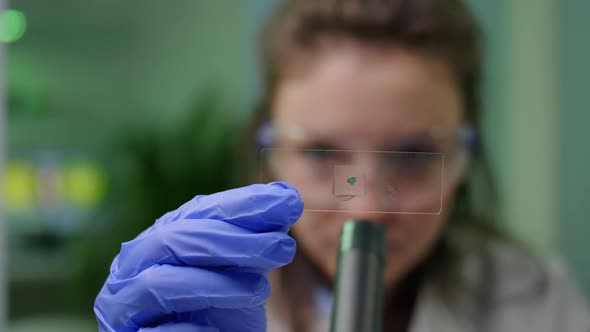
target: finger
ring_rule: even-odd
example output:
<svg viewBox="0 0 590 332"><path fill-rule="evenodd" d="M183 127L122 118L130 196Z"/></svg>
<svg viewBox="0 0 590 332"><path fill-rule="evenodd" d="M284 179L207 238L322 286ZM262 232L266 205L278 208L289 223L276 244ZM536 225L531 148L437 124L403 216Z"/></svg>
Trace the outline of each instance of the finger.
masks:
<svg viewBox="0 0 590 332"><path fill-rule="evenodd" d="M140 328L137 332L219 332L220 330L214 327L203 326L191 323L185 322L176 323L172 322L155 327L144 328Z"/></svg>
<svg viewBox="0 0 590 332"><path fill-rule="evenodd" d="M183 322L188 322L199 327L204 326L210 326L214 327L220 331L227 332L255 332L266 331L266 315L264 305L260 305L252 308L232 309L228 309L212 308L194 313L177 314L169 317L164 317L162 321L152 325L161 326L163 323L172 322L176 324Z"/></svg>
<svg viewBox="0 0 590 332"><path fill-rule="evenodd" d="M259 232L274 231L287 231L293 223L297 222L303 211L303 203L296 189L290 184L283 182L276 182L268 184L257 184L208 195L199 195L176 210L166 214L156 222L155 228L162 224L166 224L181 219L211 219L222 220L235 225Z"/></svg>
<svg viewBox="0 0 590 332"><path fill-rule="evenodd" d="M181 220L162 226L151 233L122 244L121 253L113 265L112 274L118 278L130 278L150 266L158 264L185 266L214 267L231 268L246 271L267 271L290 263L294 256L296 248L295 240L285 233L279 232L258 233L218 220Z"/></svg>
<svg viewBox="0 0 590 332"><path fill-rule="evenodd" d="M269 295L270 289L269 283L265 276L257 274L226 270L209 270L191 267L182 267L167 265L149 267L133 278L122 280L116 280L109 278L101 291L101 295L95 303L95 312L97 317L106 317L105 323L115 331L125 331L129 329L137 329L146 326L160 318L174 314L186 312L194 312L214 307L230 309L249 308L263 305Z"/></svg>
<svg viewBox="0 0 590 332"><path fill-rule="evenodd" d="M226 332L253 332L266 331L266 324L265 309L263 305L251 308L239 309L225 309L213 308L208 310L207 312L210 323L221 331Z"/></svg>

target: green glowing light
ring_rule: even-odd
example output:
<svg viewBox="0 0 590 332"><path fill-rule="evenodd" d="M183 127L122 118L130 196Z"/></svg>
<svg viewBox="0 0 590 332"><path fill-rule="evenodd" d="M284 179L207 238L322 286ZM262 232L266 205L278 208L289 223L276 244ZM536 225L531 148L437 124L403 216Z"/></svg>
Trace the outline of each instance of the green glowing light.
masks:
<svg viewBox="0 0 590 332"><path fill-rule="evenodd" d="M26 30L26 18L24 14L17 10L10 9L0 12L0 42L9 43L15 42L22 37Z"/></svg>
<svg viewBox="0 0 590 332"><path fill-rule="evenodd" d="M348 178L347 182L351 185L353 185L357 182L357 178L355 177L352 177Z"/></svg>

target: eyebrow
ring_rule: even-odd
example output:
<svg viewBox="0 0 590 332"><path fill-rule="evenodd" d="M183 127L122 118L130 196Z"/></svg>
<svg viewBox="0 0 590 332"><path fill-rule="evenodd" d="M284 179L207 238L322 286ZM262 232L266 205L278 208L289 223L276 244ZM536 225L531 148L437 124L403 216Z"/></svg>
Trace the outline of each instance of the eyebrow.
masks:
<svg viewBox="0 0 590 332"><path fill-rule="evenodd" d="M334 134L327 135L313 129L298 126L288 128L279 132L272 126L270 122L266 122L257 130L257 141L263 146L269 146L278 140L286 140L292 142L304 144L312 144L316 141L326 145L341 146L348 145L343 143L339 138L334 139ZM397 141L406 142L423 141L427 139L431 142L435 142L441 131L445 131L443 127L434 126L429 128L419 130L401 135L397 134L382 141L385 142L391 142L395 145L400 145ZM384 143L384 145L393 145L390 143Z"/></svg>
<svg viewBox="0 0 590 332"><path fill-rule="evenodd" d="M409 135L399 136L387 139L375 146L371 147L371 150L387 152L388 151L396 151L412 149L423 150L426 152L432 150L438 150L441 145L436 143L436 138L426 132L422 132L414 133ZM292 142L303 146L307 149L318 149L335 150L350 151L355 149L351 148L350 144L341 141L332 137L327 137L323 135L314 136L310 135L297 140L293 140Z"/></svg>

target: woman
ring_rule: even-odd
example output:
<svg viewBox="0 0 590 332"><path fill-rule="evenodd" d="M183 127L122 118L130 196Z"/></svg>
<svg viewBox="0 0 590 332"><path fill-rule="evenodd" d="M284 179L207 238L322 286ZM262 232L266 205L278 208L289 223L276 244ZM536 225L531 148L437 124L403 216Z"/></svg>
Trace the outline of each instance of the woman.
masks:
<svg viewBox="0 0 590 332"><path fill-rule="evenodd" d="M339 232L346 219L366 219L385 225L388 250L385 277L384 331L584 331L590 328L587 306L562 270L532 257L510 241L486 229L480 215L472 208L469 169L485 169L485 154L476 137L481 112L478 95L481 69L480 41L476 25L465 5L458 0L319 1L296 0L286 3L267 28L263 48L267 91L255 123L259 146L274 148L263 154L263 178L287 182L251 186L207 196L199 196L161 219L131 242L124 243L111 268L111 274L94 304L101 331L264 331L267 305L269 331L319 331L327 328L329 318L330 286L334 276ZM338 196L330 168L348 163L362 159L372 175L362 178L366 191ZM270 270L273 290L270 296L267 275ZM373 160L388 161L375 167Z"/></svg>

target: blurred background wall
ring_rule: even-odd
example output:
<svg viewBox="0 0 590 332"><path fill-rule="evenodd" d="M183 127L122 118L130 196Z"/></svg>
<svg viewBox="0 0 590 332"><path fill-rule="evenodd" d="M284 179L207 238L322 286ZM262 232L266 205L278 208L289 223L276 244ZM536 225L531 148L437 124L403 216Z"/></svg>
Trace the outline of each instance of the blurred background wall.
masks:
<svg viewBox="0 0 590 332"><path fill-rule="evenodd" d="M588 78L590 77L590 40L583 31L588 31L589 22L585 13L590 13L590 2L581 0L573 0L559 3L560 9L556 14L559 22L559 35L556 47L559 51L557 86L559 93L557 130L559 134L558 152L559 168L555 176L559 185L556 191L559 213L558 225L560 230L559 247L564 252L585 288L586 294L590 295L590 245L587 237L590 232L590 218L588 212L590 205L590 152L588 145L590 138L588 127L590 123Z"/></svg>
<svg viewBox="0 0 590 332"><path fill-rule="evenodd" d="M228 173L235 162L226 156L230 139L247 118L259 91L256 43L259 26L277 0L215 0L135 1L19 0L8 3L13 12L4 12L1 23L5 25L7 98L7 152L4 182L8 248L9 314L14 331L36 330L38 323L64 331L67 324L75 331L93 330L91 301L120 243L151 224L162 212L175 207L194 195L225 189L235 183ZM500 186L502 210L498 211L504 226L543 253L561 252L570 264L585 290L590 296L589 244L585 237L590 231L586 208L590 203L590 161L587 100L590 51L585 14L590 12L590 3L582 0L543 0L501 1L468 0L483 25L487 41L485 140L489 143ZM206 163L210 168L195 167Z"/></svg>

